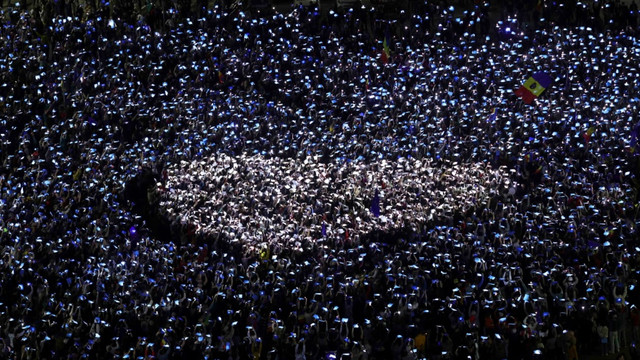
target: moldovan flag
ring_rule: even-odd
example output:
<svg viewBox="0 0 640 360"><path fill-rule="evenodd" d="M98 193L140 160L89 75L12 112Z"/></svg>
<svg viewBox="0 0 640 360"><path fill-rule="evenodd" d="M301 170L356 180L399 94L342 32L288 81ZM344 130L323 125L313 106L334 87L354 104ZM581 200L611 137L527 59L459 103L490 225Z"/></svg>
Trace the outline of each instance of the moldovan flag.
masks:
<svg viewBox="0 0 640 360"><path fill-rule="evenodd" d="M551 77L547 73L543 72L538 72L532 75L519 89L518 88L515 92L516 95L522 98L525 104L530 104L538 97L539 97L544 90L549 87L552 81Z"/></svg>

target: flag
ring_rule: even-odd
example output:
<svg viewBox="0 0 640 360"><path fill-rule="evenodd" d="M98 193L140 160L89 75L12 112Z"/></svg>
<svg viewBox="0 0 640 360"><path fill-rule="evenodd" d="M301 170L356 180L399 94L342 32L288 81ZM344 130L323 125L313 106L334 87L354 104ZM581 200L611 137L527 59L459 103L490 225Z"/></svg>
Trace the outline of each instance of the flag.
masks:
<svg viewBox="0 0 640 360"><path fill-rule="evenodd" d="M493 108L487 121L489 123L495 122L497 118L497 109L495 108Z"/></svg>
<svg viewBox="0 0 640 360"><path fill-rule="evenodd" d="M383 64L387 64L390 58L390 52L389 43L390 43L388 30L385 35L385 37L383 41L383 47L381 55L381 60Z"/></svg>
<svg viewBox="0 0 640 360"><path fill-rule="evenodd" d="M587 131L583 134L583 138L585 141L585 143L589 143L590 140L592 135L595 131L595 127L592 126L587 129Z"/></svg>
<svg viewBox="0 0 640 360"><path fill-rule="evenodd" d="M638 122L634 127L631 132L630 147L630 152L633 153L635 152L637 143L638 133L640 130L640 122Z"/></svg>
<svg viewBox="0 0 640 360"><path fill-rule="evenodd" d="M270 251L266 246L265 248L261 249L259 253L259 258L262 260L267 260L269 259Z"/></svg>
<svg viewBox="0 0 640 360"><path fill-rule="evenodd" d="M371 202L371 206L370 209L373 214L376 218L380 216L380 199L379 192L376 188L375 194Z"/></svg>
<svg viewBox="0 0 640 360"><path fill-rule="evenodd" d="M545 72L538 72L532 75L520 88L518 88L515 92L516 95L522 98L525 104L530 104L538 97L539 97L544 90L549 87L552 81L551 77Z"/></svg>

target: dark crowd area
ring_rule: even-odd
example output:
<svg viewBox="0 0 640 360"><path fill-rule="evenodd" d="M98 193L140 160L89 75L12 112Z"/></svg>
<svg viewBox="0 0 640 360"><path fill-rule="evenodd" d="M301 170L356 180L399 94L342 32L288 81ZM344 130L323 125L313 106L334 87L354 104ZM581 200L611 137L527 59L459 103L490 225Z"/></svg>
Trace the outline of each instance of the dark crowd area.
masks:
<svg viewBox="0 0 640 360"><path fill-rule="evenodd" d="M640 332L639 152L640 36L637 3L616 1L430 1L355 7L291 6L286 12L254 3L193 1L53 1L5 2L0 19L0 359L520 359L639 358ZM535 72L546 72L554 81L530 106L513 93Z"/></svg>

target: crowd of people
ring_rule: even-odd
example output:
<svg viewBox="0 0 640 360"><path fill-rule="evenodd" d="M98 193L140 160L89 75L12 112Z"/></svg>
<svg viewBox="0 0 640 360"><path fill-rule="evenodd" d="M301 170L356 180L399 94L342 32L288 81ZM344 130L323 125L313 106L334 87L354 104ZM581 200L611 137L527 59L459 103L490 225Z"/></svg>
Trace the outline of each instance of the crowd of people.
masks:
<svg viewBox="0 0 640 360"><path fill-rule="evenodd" d="M493 193L508 193L510 183L507 174L491 170L484 163L452 166L431 166L428 159L424 161L400 158L396 161L383 160L368 164L361 162L341 165L321 163L310 158L304 160L243 156L233 157L223 154L188 163L184 160L168 169L168 181L162 185L161 194L163 201L159 203L163 218L170 218L180 223L193 225L196 232L222 236L227 240L247 244L246 249L251 252L273 247L285 247L303 252L308 251L316 239L342 237L344 241L360 243L360 236L379 231L385 233L399 229L408 229L416 233L426 221L442 223L445 214L465 214L472 206L482 203ZM153 193L150 203L155 203Z"/></svg>
<svg viewBox="0 0 640 360"><path fill-rule="evenodd" d="M0 357L23 359L315 359L326 358L377 359L577 359L579 355L632 353L640 340L638 204L640 165L637 146L640 45L633 13L623 26L572 24L566 19L539 19L532 28L517 8L502 21L487 27L487 10L480 6L461 9L437 0L392 20L366 8L342 11L297 7L286 13L206 4L195 17L170 7L162 10L161 23L151 10L125 20L97 1L95 10L61 16L63 8L46 13L15 8L1 11L0 47ZM513 93L533 72L546 71L555 82L529 107ZM379 56L386 47L390 53L386 62ZM552 12L556 3L537 11Z"/></svg>

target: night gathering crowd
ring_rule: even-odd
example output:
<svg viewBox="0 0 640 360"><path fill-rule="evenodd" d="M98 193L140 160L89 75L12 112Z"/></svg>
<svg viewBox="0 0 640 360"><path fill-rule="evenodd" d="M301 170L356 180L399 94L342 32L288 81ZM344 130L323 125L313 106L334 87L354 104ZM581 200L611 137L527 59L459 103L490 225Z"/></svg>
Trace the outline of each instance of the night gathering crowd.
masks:
<svg viewBox="0 0 640 360"><path fill-rule="evenodd" d="M459 8L435 0L394 18L367 8L339 11L297 7L286 13L205 4L195 13L167 6L159 16L152 5L126 20L98 1L90 12L67 13L67 6L41 11L10 9L2 11L0 71L0 357L23 359L422 359L575 359L593 354L633 354L640 339L638 205L638 88L640 81L637 8L614 2L566 7L564 3L511 2L498 22L491 22L488 5ZM532 106L526 105L512 92L534 71L546 71L555 81ZM385 44L389 49L388 61L380 60Z"/></svg>

